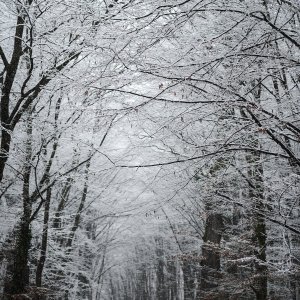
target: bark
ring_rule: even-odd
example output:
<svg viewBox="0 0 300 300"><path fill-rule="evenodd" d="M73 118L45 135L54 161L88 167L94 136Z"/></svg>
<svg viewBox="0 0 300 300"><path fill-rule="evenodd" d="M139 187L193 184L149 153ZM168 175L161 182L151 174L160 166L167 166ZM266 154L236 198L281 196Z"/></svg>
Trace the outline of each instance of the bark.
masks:
<svg viewBox="0 0 300 300"><path fill-rule="evenodd" d="M48 187L46 194L46 197L44 205L44 215L43 224L42 241L41 246L40 257L37 265L36 274L36 286L41 288L42 284L42 277L44 266L46 260L46 256L48 241L49 214L50 208L51 197L52 187ZM56 136L53 144L52 149L49 160L46 166L45 172L41 181L42 183L45 177L45 185L48 186L50 181L49 182L50 170L57 150L58 144L59 136ZM59 97L56 103L54 120L55 122L54 128L56 134L58 129L57 123L59 115L61 103L61 97Z"/></svg>
<svg viewBox="0 0 300 300"><path fill-rule="evenodd" d="M3 178L5 165L8 158L9 153L10 149L11 138L10 127L5 124L5 120L4 122L1 122L2 128L3 128L1 132L1 137L0 156L0 182L2 182Z"/></svg>
<svg viewBox="0 0 300 300"><path fill-rule="evenodd" d="M22 43L25 26L26 13L21 5L17 5L17 8L19 15L17 18L15 29L14 43L13 48L11 62L6 61L5 72L5 78L3 82L1 93L1 106L0 113L2 130L1 131L0 159L0 182L2 182L5 165L9 155L11 140L11 134L13 127L10 121L10 100L11 92L15 79L16 74L18 69L20 60L23 54ZM6 57L2 49L2 57ZM25 3L30 5L32 1Z"/></svg>
<svg viewBox="0 0 300 300"><path fill-rule="evenodd" d="M81 214L84 208L86 200L88 189L89 169L91 160L90 158L87 162L85 172L85 178L83 191L79 207L78 208L75 218L73 226L70 233L69 237L67 241L66 247L69 248L72 246L73 239L76 232L79 226L81 217Z"/></svg>
<svg viewBox="0 0 300 300"><path fill-rule="evenodd" d="M16 239L13 254L13 259L12 263L9 263L7 269L7 276L4 291L7 294L19 294L24 293L26 287L29 283L29 269L28 265L29 257L29 251L31 240L31 232L30 221L32 208L32 204L30 194L31 156L32 158L32 121L31 114L29 112L27 122L27 134L26 151L25 164L23 176L23 189L22 193L23 203L23 214L16 231Z"/></svg>
<svg viewBox="0 0 300 300"><path fill-rule="evenodd" d="M203 240L204 244L202 248L201 277L201 297L198 299L203 299L202 296L208 293L212 295L213 299L225 299L224 296L219 295L217 291L219 284L220 274L219 272L221 267L220 262L221 257L219 249L222 236L222 233L224 229L224 223L222 214L212 212L208 217L206 221L205 230Z"/></svg>
<svg viewBox="0 0 300 300"><path fill-rule="evenodd" d="M17 20L15 36L16 36L15 41L13 54L12 59L7 68L5 78L2 89L1 104L1 124L2 128L1 133L0 158L0 182L2 182L5 165L9 155L11 139L11 135L12 127L9 121L9 115L10 94L11 90L18 67L21 55L22 55L22 42L21 44L24 28L24 20L22 16L19 16Z"/></svg>
<svg viewBox="0 0 300 300"><path fill-rule="evenodd" d="M249 167L248 173L249 179L251 177L252 185L249 189L249 197L253 206L253 242L256 248L254 253L257 259L255 266L254 283L252 287L255 293L257 300L266 300L268 295L267 288L267 277L266 254L266 240L267 236L265 218L262 213L264 212L265 208L264 199L263 176L263 168L260 159L260 155L253 155L247 158L249 165L253 165L253 167Z"/></svg>
<svg viewBox="0 0 300 300"><path fill-rule="evenodd" d="M264 213L265 209L264 192L263 166L261 162L261 158L259 153L254 153L246 156L246 160L249 166L248 169L248 177L250 182L249 187L249 199L252 206L251 209L253 213L252 215L253 227L253 237L252 237L255 248L254 254L257 259L255 263L255 273L253 279L253 285L251 286L256 296L256 300L266 300L268 295L267 285L268 283L267 277L266 254L266 237L267 239L266 224ZM257 102L259 103L261 98L261 84L258 84L252 92ZM257 136L253 136L251 142L258 150L261 147ZM260 77L258 82L261 82ZM256 119L255 123L258 124Z"/></svg>
<svg viewBox="0 0 300 300"><path fill-rule="evenodd" d="M50 187L47 191L45 206L44 211L43 229L40 256L37 267L36 274L36 286L41 288L42 284L42 277L44 266L46 260L46 256L48 240L48 235L49 219L49 215L51 196L51 189Z"/></svg>

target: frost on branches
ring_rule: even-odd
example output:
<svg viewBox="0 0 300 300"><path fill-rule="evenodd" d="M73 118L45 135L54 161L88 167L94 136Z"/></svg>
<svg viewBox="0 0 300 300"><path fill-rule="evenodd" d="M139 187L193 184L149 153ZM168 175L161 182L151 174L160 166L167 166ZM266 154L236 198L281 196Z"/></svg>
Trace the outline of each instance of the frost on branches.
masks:
<svg viewBox="0 0 300 300"><path fill-rule="evenodd" d="M300 120L300 4L298 0L241 0L237 1L181 0L62 0L1 0L0 5L0 86L1 90L0 187L0 299L120 300L267 299L300 299Z"/></svg>

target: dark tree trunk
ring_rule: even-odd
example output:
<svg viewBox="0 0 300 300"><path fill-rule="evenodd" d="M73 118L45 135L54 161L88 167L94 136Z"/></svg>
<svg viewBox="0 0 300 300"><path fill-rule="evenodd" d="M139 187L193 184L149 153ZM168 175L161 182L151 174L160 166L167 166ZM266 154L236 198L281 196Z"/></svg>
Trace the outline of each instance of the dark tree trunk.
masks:
<svg viewBox="0 0 300 300"><path fill-rule="evenodd" d="M26 288L29 283L29 269L28 264L29 256L29 252L31 237L31 233L30 224L26 218L27 217L23 217L17 228L17 232L15 248L13 253L12 262L9 262L7 267L5 284L4 287L4 294L8 295L12 295L24 293Z"/></svg>
<svg viewBox="0 0 300 300"><path fill-rule="evenodd" d="M10 119L10 98L11 90L13 86L21 57L23 55L22 44L24 30L25 18L25 14L23 8L18 3L17 8L19 11L19 15L17 19L15 30L14 43L11 61L6 63L4 75L5 73L5 78L3 81L1 92L1 96L0 113L2 130L1 131L0 159L0 183L3 179L3 175L7 159L9 155L11 139L11 132L14 128Z"/></svg>
<svg viewBox="0 0 300 300"><path fill-rule="evenodd" d="M31 206L30 199L26 197L23 201L24 201L24 212L20 222L17 226L16 231L15 245L14 247L12 261L8 263L4 293L13 295L14 294L20 294L25 292L25 288L29 283L29 269L28 265L29 257L29 251L31 239L30 217L31 213ZM26 183L24 184L24 189L27 190Z"/></svg>
<svg viewBox="0 0 300 300"><path fill-rule="evenodd" d="M223 295L219 295L218 291L220 276L220 257L221 259L219 248L224 228L224 223L222 215L217 213L211 213L206 220L205 231L203 239L204 244L202 248L201 276L200 278L201 286L201 297L198 299L204 299L206 292L212 295L212 299L225 299Z"/></svg>
<svg viewBox="0 0 300 300"><path fill-rule="evenodd" d="M248 165L248 177L249 191L250 209L252 217L252 226L253 230L252 241L255 247L254 254L257 259L255 262L253 278L253 283L251 287L255 294L257 300L266 300L268 296L268 291L267 287L268 281L267 277L266 254L266 241L267 237L266 224L264 214L266 207L264 197L264 188L263 167L260 153L255 152L246 156L246 160ZM261 97L262 87L260 83L262 78L258 78L257 82L255 81L252 82L253 88L252 93L257 103L260 103ZM242 116L254 120L256 125L262 126L260 122L248 109L248 114L241 110ZM253 146L258 149L260 148L260 143L257 134L255 134L251 137L250 141ZM275 91L276 89L276 83L275 85ZM250 113L250 118L248 116Z"/></svg>
<svg viewBox="0 0 300 300"><path fill-rule="evenodd" d="M84 186L81 199L75 218L74 223L67 241L66 246L68 248L70 248L72 245L73 239L76 232L80 224L80 222L81 214L84 208L88 191L88 187L89 169L91 161L91 160L90 158L87 162L85 172L85 177Z"/></svg>
<svg viewBox="0 0 300 300"><path fill-rule="evenodd" d="M254 230L253 238L253 242L256 248L254 253L258 260L255 264L255 268L254 281L253 289L256 295L256 300L266 300L268 295L267 290L267 277L266 256L266 240L267 236L265 218L263 217L263 213L265 209L264 198L263 173L263 169L262 165L260 161L260 155L253 154L252 156L247 157L247 162L254 167L248 169L248 174L252 182L252 184L249 189L249 197L252 201L253 205L253 232Z"/></svg>
<svg viewBox="0 0 300 300"><path fill-rule="evenodd" d="M46 259L46 255L48 240L48 233L49 219L49 215L51 196L51 189L50 187L47 191L45 206L44 211L43 230L42 237L41 250L36 272L36 286L41 288L42 284L42 277L44 266L45 261Z"/></svg>
<svg viewBox="0 0 300 300"><path fill-rule="evenodd" d="M0 182L2 182L5 168L6 162L8 158L10 148L11 138L11 134L9 133L9 129L6 129L8 127L3 124L2 125L5 129L2 129L1 134L1 139L0 158Z"/></svg>
<svg viewBox="0 0 300 300"><path fill-rule="evenodd" d="M5 284L4 291L7 294L20 294L25 292L25 288L29 283L29 269L28 265L29 257L29 251L31 240L31 226L30 228L32 205L29 187L30 183L31 167L30 163L32 154L32 122L31 115L29 112L27 122L27 134L26 151L25 164L23 176L23 189L22 193L23 201L23 215L19 224L16 230L16 239L13 254L13 261L7 265L7 276Z"/></svg>

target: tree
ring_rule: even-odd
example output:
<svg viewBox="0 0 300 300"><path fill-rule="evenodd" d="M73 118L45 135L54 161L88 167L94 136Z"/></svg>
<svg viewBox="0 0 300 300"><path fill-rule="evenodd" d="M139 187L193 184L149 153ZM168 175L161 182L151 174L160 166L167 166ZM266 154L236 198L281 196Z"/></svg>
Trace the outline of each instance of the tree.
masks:
<svg viewBox="0 0 300 300"><path fill-rule="evenodd" d="M34 283L58 291L56 297L103 299L238 299L297 298L299 293L299 132L299 19L300 6L296 0L214 1L130 1L40 2L28 1L0 3L4 16L1 47L1 129L0 172L2 207L19 212L15 219L0 215L7 225L3 246L2 267L12 272L12 277L6 276L6 291L10 294L37 294L41 289L26 291ZM28 270L36 270L36 276L29 275ZM17 199L22 193L22 203Z"/></svg>
<svg viewBox="0 0 300 300"><path fill-rule="evenodd" d="M243 253L235 261L241 269L248 269L247 274L252 279L247 288L247 295L252 298L255 293L257 299L266 299L274 290L267 291L267 285L272 282L276 272L273 265L273 249L267 242L277 229L300 235L291 215L298 215L296 207L286 204L292 210L289 218L283 216L274 201L287 193L283 185L274 192L274 174L281 170L287 178L298 177L299 157L297 148L299 131L295 105L299 92L296 72L299 45L296 39L299 9L297 2L256 1L233 3L218 1L212 3L190 1L156 6L147 14L140 17L152 24L152 32L148 28L152 42L144 46L143 62L136 66L144 81L153 83L147 94L134 86L133 90L123 89L118 92L137 96L138 118L143 118L144 138L141 146L160 150L160 157L153 155L147 163L136 164L128 162L119 165L129 168L172 168L176 164L198 177L209 187L208 198L215 205L207 211L211 218L218 215L220 225L221 218L236 219L240 209L243 217L237 222L245 224L240 234L248 236L247 246L242 249L235 245ZM228 243L227 233L216 240L220 256ZM206 178L200 174L208 166L218 169ZM220 217L220 207L229 211L227 216ZM204 193L200 188L199 201L206 201ZM235 232L227 221L225 229ZM252 253L248 248L252 240L253 244ZM156 25L159 30L159 35L153 29ZM208 215L207 224L213 224ZM233 256L236 251L230 247ZM210 226L206 231L215 230ZM205 234L204 241L209 240Z"/></svg>

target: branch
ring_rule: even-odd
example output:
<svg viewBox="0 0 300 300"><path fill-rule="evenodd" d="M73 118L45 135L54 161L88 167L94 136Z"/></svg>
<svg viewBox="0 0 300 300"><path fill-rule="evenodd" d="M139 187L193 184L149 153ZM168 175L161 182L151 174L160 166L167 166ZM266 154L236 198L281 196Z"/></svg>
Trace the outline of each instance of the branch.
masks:
<svg viewBox="0 0 300 300"><path fill-rule="evenodd" d="M10 95L11 91L15 78L18 68L20 59L22 55L22 41L24 29L24 21L23 16L18 15L17 22L15 28L14 44L12 54L12 58L9 64L6 59L7 67L5 80L2 87L1 106L0 112L1 116L1 122L7 126L10 126L8 121L9 117L10 103ZM1 55L1 56L3 60L3 56Z"/></svg>
<svg viewBox="0 0 300 300"><path fill-rule="evenodd" d="M245 104L254 108L257 108L257 104L252 102L248 100L237 92L231 90L219 84L209 80L200 79L194 78L190 76L185 78L177 77L164 76L159 74L154 74L149 71L140 71L144 73L161 78L171 80L176 80L184 82L185 80L190 81L198 82L211 85L216 87L223 91L233 95L237 97L238 99L230 101L226 100L220 100L214 101L216 100L192 101L171 100L167 99L147 96L140 94L135 95L158 101L163 101L175 103L187 103L194 104L201 103L205 104L214 103L227 103L244 102ZM275 119L279 122L287 126L287 129L295 133L300 133L300 129L291 123L287 121L281 119L277 116L263 108L259 107L260 110L265 114ZM144 105L144 103L140 105ZM124 92L128 91L121 91ZM130 93L133 94L135 93Z"/></svg>
<svg viewBox="0 0 300 300"><path fill-rule="evenodd" d="M28 72L27 78L25 79L21 88L21 96L24 96L24 92L27 84L29 81L32 75L33 69L34 64L32 54L33 34L33 28L31 25L30 30L30 45L28 46L24 52L25 53L26 51L29 57L30 65Z"/></svg>
<svg viewBox="0 0 300 300"><path fill-rule="evenodd" d="M53 77L49 75L44 75L36 85L25 93L23 95L18 101L9 117L9 122L7 123L12 124L11 125L13 129L22 116L24 112L39 94L44 86L48 84L52 79ZM59 72L65 68L69 63L78 57L81 53L82 52L78 52L78 53L72 55L65 61L58 66L54 67L53 69L49 70L49 73L55 72ZM23 104L24 99L25 101L24 103ZM27 97L26 101L25 99Z"/></svg>
<svg viewBox="0 0 300 300"><path fill-rule="evenodd" d="M263 19L267 24L278 32L292 43L298 47L300 50L300 44L294 39L287 34L281 29L279 28L270 21L263 12L259 12L262 14L263 18Z"/></svg>
<svg viewBox="0 0 300 300"><path fill-rule="evenodd" d="M65 176L74 171L84 164L91 160L91 156L86 159L78 164L74 167L65 172L66 173L61 174L57 177L43 189L41 191L39 187L37 187L36 191L34 191L31 197L31 202L35 202L40 196L41 200L38 206L34 212L32 214L30 218L30 222L32 222L35 218L40 210L42 206L46 200L42 195L50 188L54 186L54 185L58 180L60 178Z"/></svg>
<svg viewBox="0 0 300 300"><path fill-rule="evenodd" d="M293 161L299 166L300 166L300 161L290 149L282 142L267 128L265 130L272 140L278 145L279 145L282 150L286 152ZM260 127L262 127L262 125L260 121L253 113L250 109L247 109L247 111L256 124Z"/></svg>
<svg viewBox="0 0 300 300"><path fill-rule="evenodd" d="M279 225L284 227L297 234L300 235L300 231L286 224L286 221L284 222L279 221L264 214L256 210L255 211L259 216L264 218L271 222ZM224 195L218 192L216 192L216 196L217 195L228 200L233 203L241 207L246 208L244 207L246 206L241 203L237 202L231 198L226 195Z"/></svg>
<svg viewBox="0 0 300 300"><path fill-rule="evenodd" d="M264 154L274 156L290 159L290 156L285 155L283 154L266 151L264 150L242 147L238 148L232 148L228 149L220 150L213 152L185 159L180 159L167 162L149 164L141 165L116 165L116 167L127 168L138 168L153 167L170 165L180 163L202 159L203 158L212 156L225 153L228 152L232 152L245 151Z"/></svg>

